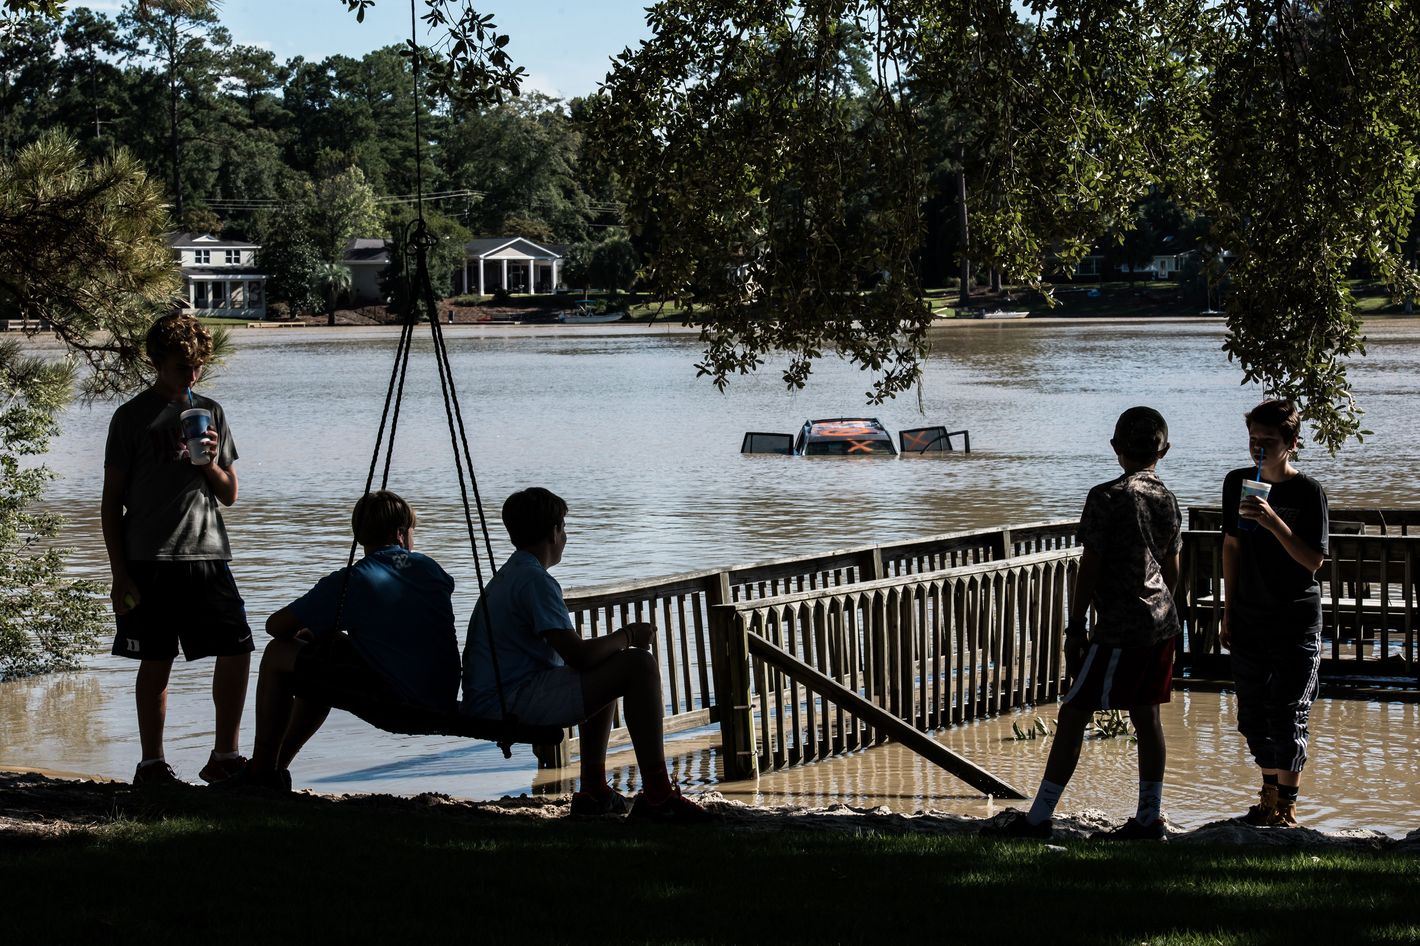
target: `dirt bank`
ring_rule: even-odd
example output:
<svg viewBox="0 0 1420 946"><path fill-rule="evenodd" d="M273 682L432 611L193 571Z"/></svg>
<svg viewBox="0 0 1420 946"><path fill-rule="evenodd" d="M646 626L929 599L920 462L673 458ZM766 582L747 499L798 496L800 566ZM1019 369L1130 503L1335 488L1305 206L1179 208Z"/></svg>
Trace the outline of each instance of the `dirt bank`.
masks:
<svg viewBox="0 0 1420 946"><path fill-rule="evenodd" d="M126 783L59 778L33 772L4 772L0 774L0 837L36 841L125 820L207 811L225 797L197 785L160 790L139 790ZM839 805L814 809L793 806L753 807L710 792L698 796L718 817L725 828L744 831L868 832L892 834L963 835L976 833L989 821L931 811L909 814ZM472 801L429 792L409 798L389 795L325 795L303 791L270 803L298 809L336 808L421 812L466 819L520 819L526 822L554 821L567 816L568 796L506 797L496 801ZM1327 833L1306 829L1260 829L1222 820L1190 831L1170 833L1171 843L1266 847L1388 850L1420 855L1420 828L1398 840L1376 831L1357 830ZM1102 813L1087 810L1057 821L1056 840L1067 842L1083 840L1092 832L1113 826Z"/></svg>

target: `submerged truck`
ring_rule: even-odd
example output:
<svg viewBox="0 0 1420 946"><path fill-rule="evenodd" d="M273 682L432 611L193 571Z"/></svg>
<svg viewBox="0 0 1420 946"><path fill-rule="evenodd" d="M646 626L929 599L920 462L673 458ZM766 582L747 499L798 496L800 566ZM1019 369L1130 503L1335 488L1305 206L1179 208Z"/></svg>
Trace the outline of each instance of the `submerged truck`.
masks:
<svg viewBox="0 0 1420 946"><path fill-rule="evenodd" d="M831 418L805 421L797 434L758 432L747 432L742 441L741 454L773 454L789 456L890 456L937 455L955 450L951 438L961 438L963 452L970 452L969 432L964 430L950 432L942 425L901 430L895 447L891 434L877 418Z"/></svg>

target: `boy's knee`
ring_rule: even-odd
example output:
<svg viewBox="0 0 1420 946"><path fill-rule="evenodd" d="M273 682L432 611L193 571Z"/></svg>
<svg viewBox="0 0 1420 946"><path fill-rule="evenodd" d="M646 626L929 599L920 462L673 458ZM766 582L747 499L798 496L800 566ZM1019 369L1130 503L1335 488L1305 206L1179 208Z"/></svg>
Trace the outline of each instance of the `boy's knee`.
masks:
<svg viewBox="0 0 1420 946"><path fill-rule="evenodd" d="M648 649L638 649L629 649L625 652L627 656L633 663L636 672L640 675L650 677L659 683L660 674L658 662L654 654Z"/></svg>
<svg viewBox="0 0 1420 946"><path fill-rule="evenodd" d="M294 664L302 646L300 642L289 639L274 639L268 642L261 659L260 672L288 672L294 669Z"/></svg>

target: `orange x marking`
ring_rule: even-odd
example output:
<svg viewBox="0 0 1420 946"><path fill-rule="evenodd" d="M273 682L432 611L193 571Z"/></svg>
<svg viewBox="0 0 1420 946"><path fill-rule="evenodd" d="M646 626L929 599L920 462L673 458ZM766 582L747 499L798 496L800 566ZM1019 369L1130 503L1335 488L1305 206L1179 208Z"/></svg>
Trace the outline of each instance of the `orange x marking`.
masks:
<svg viewBox="0 0 1420 946"><path fill-rule="evenodd" d="M863 452L861 453L871 453L872 449L869 442L860 440L849 440L848 454Z"/></svg>
<svg viewBox="0 0 1420 946"><path fill-rule="evenodd" d="M927 432L915 432L903 434L907 441L906 446L925 449L929 442Z"/></svg>

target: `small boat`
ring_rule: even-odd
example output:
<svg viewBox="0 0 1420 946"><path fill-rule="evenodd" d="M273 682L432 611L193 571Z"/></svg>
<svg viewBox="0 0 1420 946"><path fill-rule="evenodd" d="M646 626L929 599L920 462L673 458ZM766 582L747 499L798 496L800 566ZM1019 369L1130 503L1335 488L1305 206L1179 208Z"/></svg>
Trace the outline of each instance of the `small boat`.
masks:
<svg viewBox="0 0 1420 946"><path fill-rule="evenodd" d="M564 314L563 323L568 324L598 324L614 322L622 320L626 315L625 311L598 313L582 310L577 310Z"/></svg>
<svg viewBox="0 0 1420 946"><path fill-rule="evenodd" d="M797 435L748 431L742 440L741 454L773 454L791 456L897 456L899 451L894 445L891 434L877 418L834 418L805 421ZM965 431L948 432L942 425L899 431L901 455L939 454L953 450L952 436L962 436L964 451L970 452L969 432Z"/></svg>
<svg viewBox="0 0 1420 946"><path fill-rule="evenodd" d="M588 300L583 300L575 303L573 308L563 313L562 321L566 324L600 324L618 321L626 316L626 312L622 310L606 312L598 312L593 309L593 304Z"/></svg>
<svg viewBox="0 0 1420 946"><path fill-rule="evenodd" d="M1029 312L1025 310L1004 310L998 309L989 311L983 307L971 310L970 317L975 319L986 320L1021 319L1028 317Z"/></svg>

